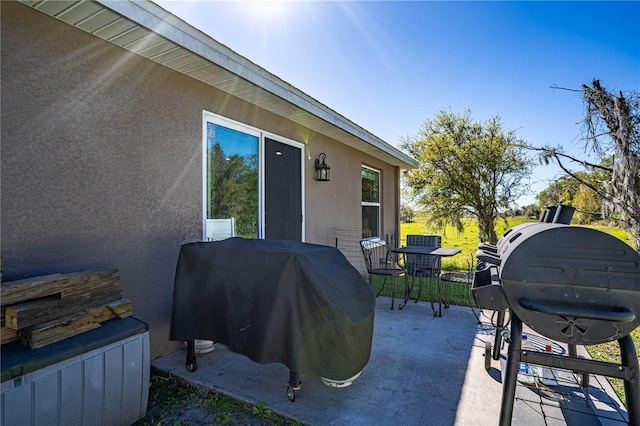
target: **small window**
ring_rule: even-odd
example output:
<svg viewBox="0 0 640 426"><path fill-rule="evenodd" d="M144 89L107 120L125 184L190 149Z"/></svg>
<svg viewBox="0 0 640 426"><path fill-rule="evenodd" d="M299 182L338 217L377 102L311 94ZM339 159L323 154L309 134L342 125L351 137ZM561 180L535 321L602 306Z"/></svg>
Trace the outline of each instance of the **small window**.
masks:
<svg viewBox="0 0 640 426"><path fill-rule="evenodd" d="M362 165L361 173L362 189L362 238L375 237L379 237L380 233L380 172Z"/></svg>

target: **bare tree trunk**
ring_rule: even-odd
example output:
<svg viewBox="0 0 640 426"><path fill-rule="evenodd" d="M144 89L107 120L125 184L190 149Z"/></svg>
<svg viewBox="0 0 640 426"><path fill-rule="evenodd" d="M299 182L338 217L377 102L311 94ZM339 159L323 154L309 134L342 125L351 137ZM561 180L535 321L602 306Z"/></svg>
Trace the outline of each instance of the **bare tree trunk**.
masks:
<svg viewBox="0 0 640 426"><path fill-rule="evenodd" d="M633 231L630 236L631 236L631 238L635 240L635 244L636 250L639 254L640 252L640 229L636 229L634 234Z"/></svg>
<svg viewBox="0 0 640 426"><path fill-rule="evenodd" d="M604 198L603 212L608 216L616 212L622 221L624 227L630 234L635 245L636 251L640 252L640 168L639 125L637 113L638 102L636 94L631 94L629 98L625 97L622 92L617 96L603 88L598 80L594 80L591 87L583 85L584 97L587 104L587 112L585 122L587 130L587 138L593 145L597 152L600 148L599 139L601 133L600 120L604 123L613 142L613 148L615 156L611 181L603 183L608 196Z"/></svg>
<svg viewBox="0 0 640 426"><path fill-rule="evenodd" d="M609 92L602 87L599 80L593 80L592 86L582 85L582 93L586 108L584 123L585 133L584 141L600 156L613 154L613 163L611 169L611 179L603 184L602 191L566 168L562 163L561 157L579 163L586 167L603 167L582 161L551 148L540 148L544 152L542 159L546 162L553 157L565 173L589 187L603 198L603 217L615 217L629 234L636 250L640 252L640 95L636 92L631 92L626 96L621 92L617 95Z"/></svg>
<svg viewBox="0 0 640 426"><path fill-rule="evenodd" d="M478 222L479 234L481 242L484 242L493 245L497 244L497 235L495 231L495 222L493 217L487 216L478 216Z"/></svg>

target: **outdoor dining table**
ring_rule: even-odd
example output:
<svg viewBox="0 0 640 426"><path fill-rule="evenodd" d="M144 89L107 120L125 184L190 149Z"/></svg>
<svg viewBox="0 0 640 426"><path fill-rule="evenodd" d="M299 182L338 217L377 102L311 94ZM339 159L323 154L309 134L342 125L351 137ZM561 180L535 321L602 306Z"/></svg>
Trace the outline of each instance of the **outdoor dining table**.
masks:
<svg viewBox="0 0 640 426"><path fill-rule="evenodd" d="M405 265L407 265L406 256L414 256L414 264L417 264L417 256L433 256L438 258L454 256L462 251L456 248L431 247L423 246L405 246L390 250L394 253L405 255ZM436 312L433 299L431 297L431 306L434 316L442 317L442 304L443 300L442 295L442 281L439 273L437 277L434 277L434 269L431 267L431 279L437 278L438 288L438 311ZM409 292L408 289L405 293L405 299L404 304L406 304L409 298ZM416 277L415 267L412 276L412 289L413 287L413 283Z"/></svg>

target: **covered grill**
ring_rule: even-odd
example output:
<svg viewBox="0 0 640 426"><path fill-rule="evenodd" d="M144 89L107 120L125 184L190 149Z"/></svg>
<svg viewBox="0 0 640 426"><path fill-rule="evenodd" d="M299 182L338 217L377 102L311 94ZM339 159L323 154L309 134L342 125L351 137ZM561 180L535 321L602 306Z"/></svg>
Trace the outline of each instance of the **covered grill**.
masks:
<svg viewBox="0 0 640 426"><path fill-rule="evenodd" d="M375 296L371 288L340 251L332 247L293 241L277 240L258 240L235 237L216 242L202 242L186 244L181 248L176 269L170 336L171 340L188 342L186 366L189 371L197 370L194 339L205 339L219 342L259 363L283 363L290 369L290 377L287 395L294 402L299 388L299 373L319 376L328 386L341 387L353 381L369 361L372 344L375 303Z"/></svg>
<svg viewBox="0 0 640 426"><path fill-rule="evenodd" d="M593 229L544 221L519 225L506 232L496 246L481 246L476 255L485 268L476 272L472 289L477 306L502 312L508 308L511 315L511 335L502 401L501 424L510 424L519 362L525 362L587 373L597 374L624 379L626 398L630 424L640 425L640 376L638 372L638 360L630 334L640 323L640 255L629 246L615 237ZM522 322L538 333L551 339L569 344L570 356L521 350ZM621 364L606 363L574 357L576 345L590 345L618 340L622 354Z"/></svg>

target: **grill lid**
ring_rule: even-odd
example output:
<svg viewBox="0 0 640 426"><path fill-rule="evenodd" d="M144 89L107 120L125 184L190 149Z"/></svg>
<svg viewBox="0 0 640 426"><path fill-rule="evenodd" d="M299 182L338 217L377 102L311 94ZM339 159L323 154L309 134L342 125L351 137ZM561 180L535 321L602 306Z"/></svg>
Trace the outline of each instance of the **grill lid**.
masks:
<svg viewBox="0 0 640 426"><path fill-rule="evenodd" d="M551 223L533 223L519 228L515 227L498 243L499 275L507 301L515 314L534 330L552 339L568 343L583 344L595 344L617 339L629 333L640 324L640 255L624 242L603 232L588 228Z"/></svg>

